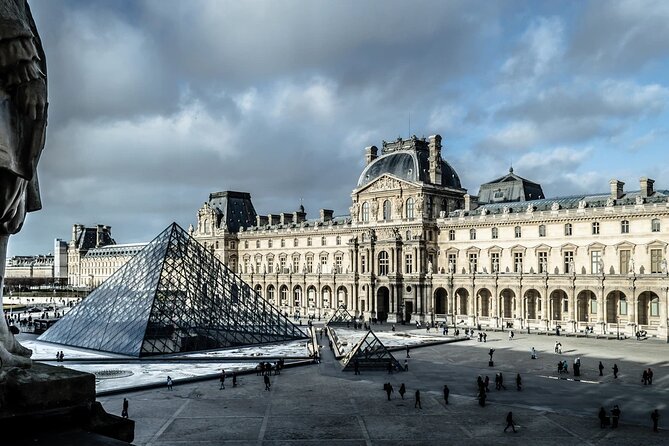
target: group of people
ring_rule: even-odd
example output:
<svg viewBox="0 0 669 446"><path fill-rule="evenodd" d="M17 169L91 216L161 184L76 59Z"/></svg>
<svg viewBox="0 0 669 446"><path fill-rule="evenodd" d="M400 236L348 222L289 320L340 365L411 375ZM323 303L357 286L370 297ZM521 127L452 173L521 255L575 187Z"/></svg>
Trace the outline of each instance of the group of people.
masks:
<svg viewBox="0 0 669 446"><path fill-rule="evenodd" d="M60 351L56 353L56 358L57 362L64 362L64 355L63 351Z"/></svg>
<svg viewBox="0 0 669 446"><path fill-rule="evenodd" d="M279 375L284 366L284 360L285 359L281 358L273 364L270 362L260 362L256 367L256 376L267 375L271 375L273 370L275 375Z"/></svg>
<svg viewBox="0 0 669 446"><path fill-rule="evenodd" d="M394 392L394 388L390 382L385 382L383 388L387 395L387 400L389 401L392 399L391 396ZM421 396L420 391L418 388L415 392L415 403L414 407L417 408L422 409L421 400ZM450 390L448 385L444 384L443 391L443 396L445 404L448 405L449 403L448 398L449 400ZM407 390L405 384L402 382L398 391L402 400L403 400Z"/></svg>

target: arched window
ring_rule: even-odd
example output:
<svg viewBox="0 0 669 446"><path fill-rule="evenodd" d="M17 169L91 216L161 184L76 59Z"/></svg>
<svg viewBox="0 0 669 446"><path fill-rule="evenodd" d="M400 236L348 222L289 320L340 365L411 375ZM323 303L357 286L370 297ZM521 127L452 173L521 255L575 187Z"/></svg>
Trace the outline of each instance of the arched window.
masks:
<svg viewBox="0 0 669 446"><path fill-rule="evenodd" d="M621 232L622 234L626 234L629 233L629 222L628 220L625 220L621 221Z"/></svg>
<svg viewBox="0 0 669 446"><path fill-rule="evenodd" d="M498 228L494 227L491 230L491 238L494 239L498 239Z"/></svg>
<svg viewBox="0 0 669 446"><path fill-rule="evenodd" d="M322 237L321 238L321 246L325 246L326 244L326 237L324 236Z"/></svg>
<svg viewBox="0 0 669 446"><path fill-rule="evenodd" d="M411 197L407 199L406 204L406 218L409 219L413 219L414 217L414 199Z"/></svg>
<svg viewBox="0 0 669 446"><path fill-rule="evenodd" d="M661 227L659 219L653 219L651 223L651 231L654 232L660 232Z"/></svg>
<svg viewBox="0 0 669 446"><path fill-rule="evenodd" d="M288 295L288 287L284 285L280 288L280 304L283 305L287 305L288 303L287 299Z"/></svg>
<svg viewBox="0 0 669 446"><path fill-rule="evenodd" d="M521 228L520 226L516 226L514 229L515 238L521 238L522 232Z"/></svg>
<svg viewBox="0 0 669 446"><path fill-rule="evenodd" d="M385 200L383 203L383 220L385 221L389 221L391 217L391 204L389 200Z"/></svg>
<svg viewBox="0 0 669 446"><path fill-rule="evenodd" d="M260 247L260 240L256 240L256 248L259 249Z"/></svg>
<svg viewBox="0 0 669 446"><path fill-rule="evenodd" d="M455 239L455 230L451 229L448 234L449 234L449 241L454 241Z"/></svg>
<svg viewBox="0 0 669 446"><path fill-rule="evenodd" d="M280 241L280 245L282 248L285 247L285 239L281 239Z"/></svg>
<svg viewBox="0 0 669 446"><path fill-rule="evenodd" d="M313 238L309 237L307 239L307 246L312 246L312 239Z"/></svg>
<svg viewBox="0 0 669 446"><path fill-rule="evenodd" d="M274 304L275 302L275 291L274 286L270 285L267 289L267 301Z"/></svg>
<svg viewBox="0 0 669 446"><path fill-rule="evenodd" d="M573 232L573 228L571 223L566 223L564 226L564 235L567 236L571 236Z"/></svg>
<svg viewBox="0 0 669 446"><path fill-rule="evenodd" d="M337 236L336 239L336 245L341 245L341 236Z"/></svg>
<svg viewBox="0 0 669 446"><path fill-rule="evenodd" d="M472 228L469 232L470 236L470 240L476 240L476 230Z"/></svg>
<svg viewBox="0 0 669 446"><path fill-rule="evenodd" d="M546 229L545 225L539 225L539 237L545 237L546 235Z"/></svg>
<svg viewBox="0 0 669 446"><path fill-rule="evenodd" d="M379 253L378 260L378 274L383 276L388 275L388 271L389 261L388 254L386 251L382 251Z"/></svg>
<svg viewBox="0 0 669 446"><path fill-rule="evenodd" d="M594 235L598 235L600 232L600 226L599 222L593 222L592 225L592 234Z"/></svg>
<svg viewBox="0 0 669 446"><path fill-rule="evenodd" d="M215 249L219 249L219 241L216 241L215 244Z"/></svg>
<svg viewBox="0 0 669 446"><path fill-rule="evenodd" d="M296 239L295 237L293 241L294 247L298 247L298 243L299 244L297 237Z"/></svg>
<svg viewBox="0 0 669 446"><path fill-rule="evenodd" d="M369 220L369 204L368 202L364 202L362 206L362 211L361 220L364 222L368 222Z"/></svg>

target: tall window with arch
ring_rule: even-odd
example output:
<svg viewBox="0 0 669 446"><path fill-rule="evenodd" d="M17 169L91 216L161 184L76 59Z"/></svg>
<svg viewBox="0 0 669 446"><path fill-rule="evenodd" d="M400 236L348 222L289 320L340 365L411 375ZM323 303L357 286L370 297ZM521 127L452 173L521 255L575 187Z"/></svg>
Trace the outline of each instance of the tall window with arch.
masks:
<svg viewBox="0 0 669 446"><path fill-rule="evenodd" d="M383 220L388 222L391 218L391 205L390 200L385 200L383 203Z"/></svg>
<svg viewBox="0 0 669 446"><path fill-rule="evenodd" d="M514 231L515 238L521 238L522 234L522 230L520 226L515 226Z"/></svg>
<svg viewBox="0 0 669 446"><path fill-rule="evenodd" d="M493 227L491 230L491 238L494 239L498 239L499 236L498 229L497 227Z"/></svg>
<svg viewBox="0 0 669 446"><path fill-rule="evenodd" d="M389 267L389 259L388 252L384 251L379 252L378 261L378 271L379 275L384 276L388 275Z"/></svg>
<svg viewBox="0 0 669 446"><path fill-rule="evenodd" d="M364 222L368 222L369 220L369 213L370 207L368 202L365 202L362 204L361 219Z"/></svg>
<svg viewBox="0 0 669 446"><path fill-rule="evenodd" d="M621 223L621 232L622 234L626 234L629 233L629 221L627 220L622 220Z"/></svg>
<svg viewBox="0 0 669 446"><path fill-rule="evenodd" d="M406 201L405 210L406 208L406 218L409 219L414 219L414 205L415 203L413 198L409 197Z"/></svg>
<svg viewBox="0 0 669 446"><path fill-rule="evenodd" d="M470 240L476 240L476 229L473 228L469 230Z"/></svg>
<svg viewBox="0 0 669 446"><path fill-rule="evenodd" d="M448 237L449 241L454 241L455 239L455 230L451 229L448 233Z"/></svg>
<svg viewBox="0 0 669 446"><path fill-rule="evenodd" d="M661 228L660 220L656 218L651 220L651 231L654 232L660 232Z"/></svg>

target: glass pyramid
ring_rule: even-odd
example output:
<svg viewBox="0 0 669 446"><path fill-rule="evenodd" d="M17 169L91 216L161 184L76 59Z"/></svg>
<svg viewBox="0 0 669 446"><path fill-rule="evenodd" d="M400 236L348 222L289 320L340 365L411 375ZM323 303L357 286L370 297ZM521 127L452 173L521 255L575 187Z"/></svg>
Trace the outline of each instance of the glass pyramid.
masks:
<svg viewBox="0 0 669 446"><path fill-rule="evenodd" d="M354 318L347 310L346 305L340 305L337 309L333 315L326 323L326 325L346 325L352 322Z"/></svg>
<svg viewBox="0 0 669 446"><path fill-rule="evenodd" d="M256 292L178 225L173 223L38 339L44 341L138 357L215 349L236 346L281 342L306 338L305 334Z"/></svg>
<svg viewBox="0 0 669 446"><path fill-rule="evenodd" d="M354 369L354 364L357 359L360 368L370 370L387 370L390 362L395 370L404 370L398 361L378 338L373 331L369 330L365 337L361 339L343 359L344 366L343 371L349 371Z"/></svg>

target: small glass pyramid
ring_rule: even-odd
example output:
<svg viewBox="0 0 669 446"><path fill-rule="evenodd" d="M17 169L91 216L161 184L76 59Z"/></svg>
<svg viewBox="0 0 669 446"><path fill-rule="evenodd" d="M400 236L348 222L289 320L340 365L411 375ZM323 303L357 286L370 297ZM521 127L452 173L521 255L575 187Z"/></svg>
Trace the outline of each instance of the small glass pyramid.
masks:
<svg viewBox="0 0 669 446"><path fill-rule="evenodd" d="M344 366L343 371L349 371L354 369L355 361L358 361L358 364L361 369L375 370L387 370L390 363L392 366L393 370L403 370L399 362L382 343L374 333L370 329L367 334L363 337L343 359Z"/></svg>
<svg viewBox="0 0 669 446"><path fill-rule="evenodd" d="M326 325L346 325L352 322L354 318L347 310L346 305L340 305L337 309L333 315L326 323Z"/></svg>
<svg viewBox="0 0 669 446"><path fill-rule="evenodd" d="M59 321L37 339L44 341L138 357L215 349L237 346L282 342L306 338L305 334L256 292L178 225L173 223Z"/></svg>

